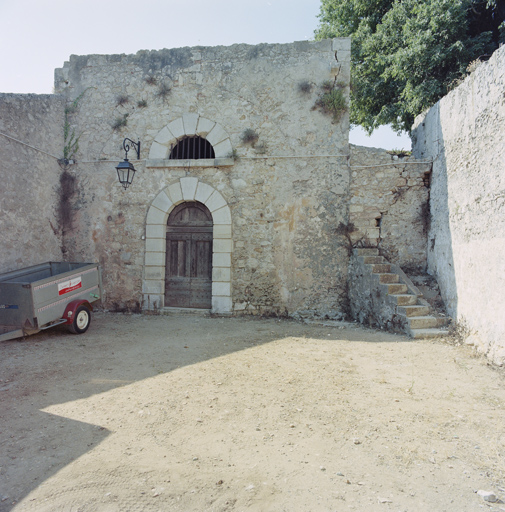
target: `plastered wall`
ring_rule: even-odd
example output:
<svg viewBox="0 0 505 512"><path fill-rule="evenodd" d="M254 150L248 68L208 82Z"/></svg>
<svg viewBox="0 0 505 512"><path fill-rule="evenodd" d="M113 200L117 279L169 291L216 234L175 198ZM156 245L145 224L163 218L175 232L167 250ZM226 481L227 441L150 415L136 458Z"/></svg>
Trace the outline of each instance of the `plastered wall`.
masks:
<svg viewBox="0 0 505 512"><path fill-rule="evenodd" d="M503 142L505 122L505 47L494 53L488 62L482 64L459 86L430 109L426 115L417 119L414 129L414 152L417 157L433 159L433 172L431 192L431 227L428 237L428 266L439 282L443 298L452 317L468 330L467 342L474 344L496 362L501 364L505 363L505 318L503 314L505 281L505 148Z"/></svg>

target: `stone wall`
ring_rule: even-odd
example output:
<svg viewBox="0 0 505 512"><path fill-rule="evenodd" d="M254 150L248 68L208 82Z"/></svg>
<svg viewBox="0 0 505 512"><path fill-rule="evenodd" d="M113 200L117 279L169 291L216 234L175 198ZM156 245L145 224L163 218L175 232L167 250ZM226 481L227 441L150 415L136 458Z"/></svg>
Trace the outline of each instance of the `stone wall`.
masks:
<svg viewBox="0 0 505 512"><path fill-rule="evenodd" d="M63 142L64 106L63 98L53 95L32 95L0 94L0 231L1 235L0 252L0 273L48 261L61 259L62 229L60 225L58 212L61 169L56 159L62 158Z"/></svg>
<svg viewBox="0 0 505 512"><path fill-rule="evenodd" d="M349 39L252 46L205 47L139 52L134 55L102 55L74 56L55 72L56 96L3 95L0 103L2 131L47 152L50 156L7 139L3 147L5 157L1 172L8 192L2 199L2 269L8 270L50 259L100 262L103 272L105 307L115 310L156 310L164 307L167 218L179 203L197 201L208 207L213 219L212 311L222 313L342 317L346 311L348 247L337 231L338 224L357 226L352 240L379 246L392 262L416 269L426 266L426 212L429 166L408 158L398 159L381 150L348 146L348 111L336 118L321 111L316 102L331 83L349 99ZM182 137L200 135L212 144L216 158L195 160L169 160L170 150ZM139 161L132 150L128 155L137 170L132 186L125 191L118 182L115 167L124 157L123 139L142 141ZM249 142L242 138L248 129L254 131L259 139Z"/></svg>
<svg viewBox="0 0 505 512"><path fill-rule="evenodd" d="M431 167L429 162L425 163L409 156L401 157L391 154L384 150L351 145L350 159L351 179L350 189L349 220L357 229L352 235L354 242L360 240L364 246L378 247L388 260L399 265L406 271L424 271L426 267L426 240L428 221L429 182Z"/></svg>
<svg viewBox="0 0 505 512"><path fill-rule="evenodd" d="M406 325L398 311L398 305L395 297L388 294L387 289L387 284L381 283L379 273L372 273L371 265L364 262L364 254L369 251L373 253L374 249L354 249L350 259L349 272L349 306L352 319L364 325L393 332L406 333ZM386 270L394 271L386 261L384 265L380 263L376 266L383 266Z"/></svg>
<svg viewBox="0 0 505 512"><path fill-rule="evenodd" d="M482 64L459 86L430 109L427 114L417 119L414 128L414 154L420 158L433 159L433 172L431 193L431 226L428 237L428 267L438 280L443 298L452 317L469 330L468 342L475 344L494 361L501 364L505 363L505 318L503 314L505 281L505 150L503 142L503 132L505 124L505 46L496 51L488 62Z"/></svg>
<svg viewBox="0 0 505 512"><path fill-rule="evenodd" d="M200 200L211 210L214 220L213 311L220 312L279 314L318 314L338 317L347 273L347 255L335 235L335 226L346 221L349 187L347 111L337 121L313 107L325 82L337 83L347 98L349 91L349 39L252 46L205 47L139 52L135 55L104 55L72 56L62 69L56 70L56 90L76 105L71 124L80 135L77 163L68 170L76 177L77 194L73 197L74 229L66 231L64 243L69 258L98 260L102 264L107 306L116 309L163 308L166 221L171 210L182 201ZM216 152L215 160L169 161L170 146L185 135L200 135L211 142ZM142 143L140 161L132 160L138 172L131 187L125 192L118 183L114 167L123 156L122 143L125 136ZM246 129L254 130L259 138L254 144L241 141Z"/></svg>

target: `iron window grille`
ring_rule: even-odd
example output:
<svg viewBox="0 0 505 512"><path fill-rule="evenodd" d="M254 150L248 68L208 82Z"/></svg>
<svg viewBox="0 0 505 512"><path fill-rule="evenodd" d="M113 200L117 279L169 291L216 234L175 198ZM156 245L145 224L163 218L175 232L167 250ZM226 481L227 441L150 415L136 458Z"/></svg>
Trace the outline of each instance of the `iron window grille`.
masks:
<svg viewBox="0 0 505 512"><path fill-rule="evenodd" d="M186 136L178 141L176 145L171 147L169 159L176 160L215 159L215 153L211 144L205 139L199 136Z"/></svg>

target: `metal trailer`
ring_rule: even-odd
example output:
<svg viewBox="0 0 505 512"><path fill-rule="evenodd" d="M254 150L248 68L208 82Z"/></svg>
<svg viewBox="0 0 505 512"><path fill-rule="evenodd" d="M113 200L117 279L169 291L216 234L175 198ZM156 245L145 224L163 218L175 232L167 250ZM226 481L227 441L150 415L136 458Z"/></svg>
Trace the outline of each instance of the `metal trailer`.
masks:
<svg viewBox="0 0 505 512"><path fill-rule="evenodd" d="M102 296L101 270L98 264L90 263L49 262L18 270L0 274L0 342L32 334L57 325L66 324L71 332L78 334L85 333L90 324L92 307L92 303L101 300Z"/></svg>

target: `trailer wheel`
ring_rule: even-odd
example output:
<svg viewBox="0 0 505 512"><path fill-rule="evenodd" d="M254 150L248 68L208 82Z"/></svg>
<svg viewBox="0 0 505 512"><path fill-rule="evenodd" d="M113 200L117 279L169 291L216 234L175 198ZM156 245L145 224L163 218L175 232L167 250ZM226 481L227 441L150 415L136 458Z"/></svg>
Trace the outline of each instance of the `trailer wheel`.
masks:
<svg viewBox="0 0 505 512"><path fill-rule="evenodd" d="M85 306L82 305L77 308L74 318L73 322L68 327L69 331L75 334L81 334L86 332L89 327L91 320L91 314L89 309Z"/></svg>

